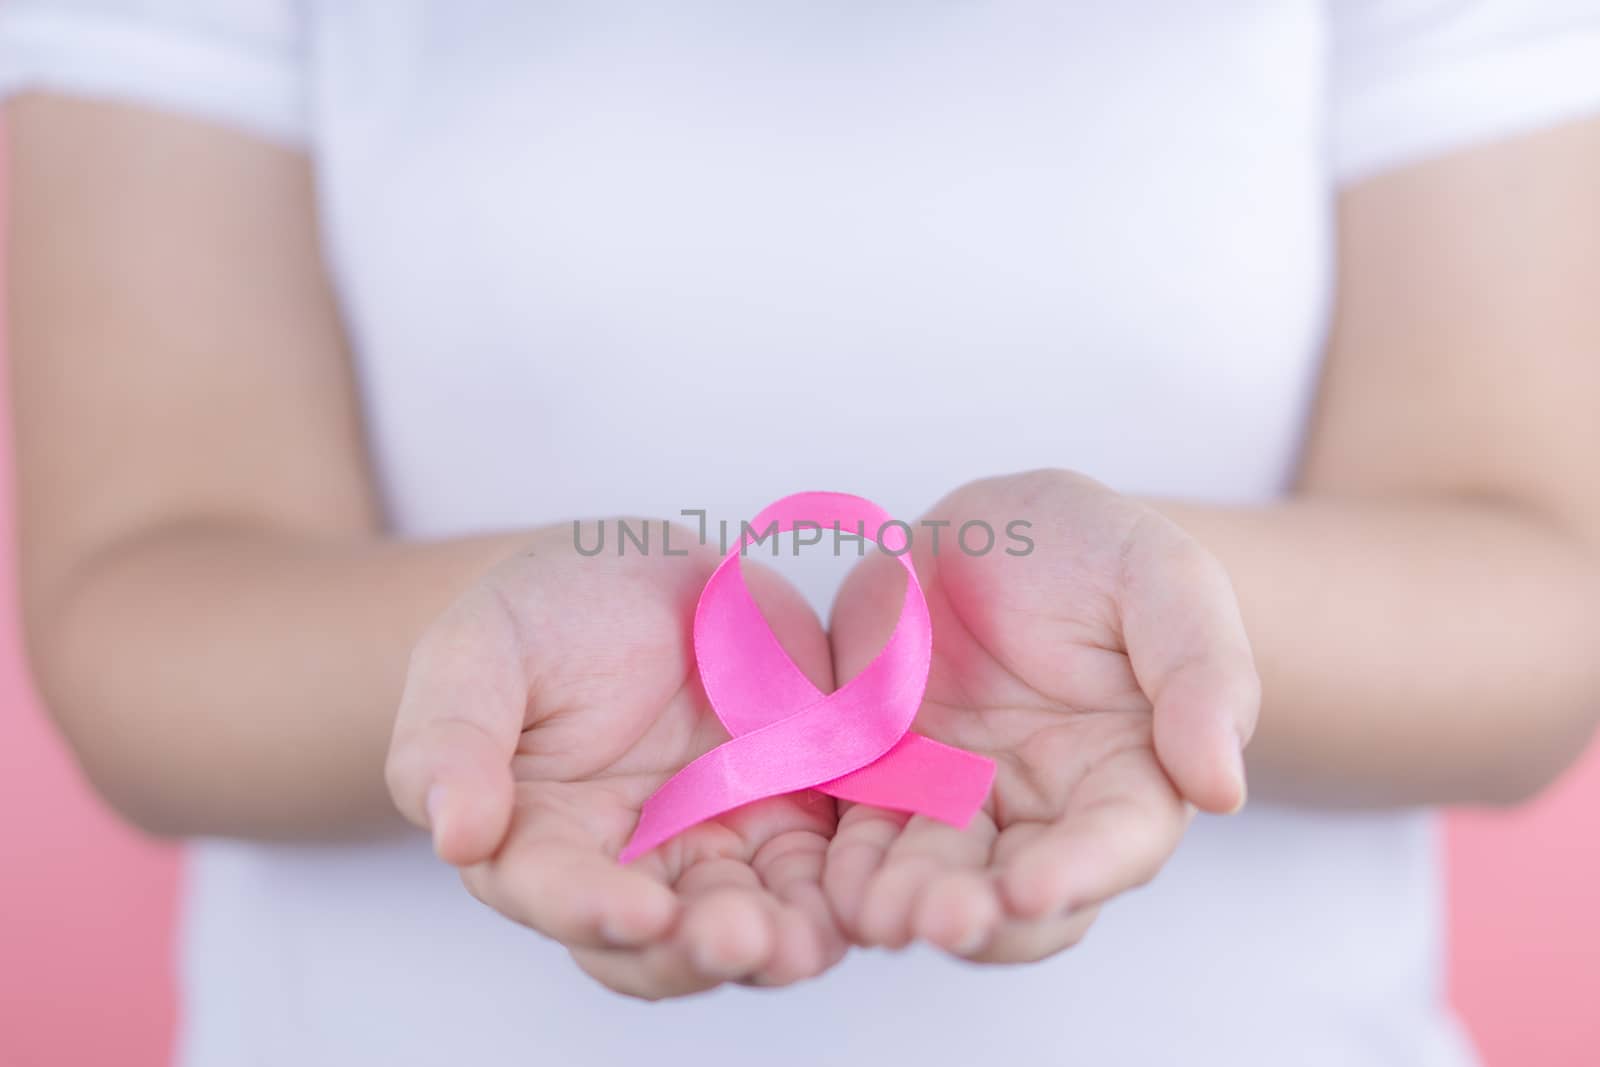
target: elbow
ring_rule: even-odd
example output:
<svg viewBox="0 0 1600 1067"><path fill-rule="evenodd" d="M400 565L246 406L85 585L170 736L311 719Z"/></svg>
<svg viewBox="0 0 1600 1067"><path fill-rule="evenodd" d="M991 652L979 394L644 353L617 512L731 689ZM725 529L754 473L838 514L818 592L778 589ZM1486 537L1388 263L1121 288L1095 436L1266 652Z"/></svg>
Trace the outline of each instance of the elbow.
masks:
<svg viewBox="0 0 1600 1067"><path fill-rule="evenodd" d="M44 706L73 759L81 779L106 809L128 826L146 836L159 839L175 839L192 831L170 811L170 805L163 803L150 783L141 780L139 768L130 766L128 754L108 751L109 747L75 725L73 717L51 701L48 695L41 695Z"/></svg>
<svg viewBox="0 0 1600 1067"><path fill-rule="evenodd" d="M82 780L103 805L123 823L149 837L161 839L178 838L189 831L161 799L157 790L137 764L137 754L99 735L92 720L96 717L86 709L80 709L52 695L48 684L38 681L36 688L43 708L71 756ZM40 674L39 668L34 666L35 676Z"/></svg>
<svg viewBox="0 0 1600 1067"><path fill-rule="evenodd" d="M1508 700L1497 720L1503 725L1491 773L1484 775L1484 795L1472 802L1499 808L1516 807L1537 799L1583 758L1600 724L1600 546L1585 545L1581 564L1567 570L1559 596L1551 596L1535 643L1514 659L1517 683L1503 694ZM1512 692L1521 694L1520 704L1509 704Z"/></svg>
<svg viewBox="0 0 1600 1067"><path fill-rule="evenodd" d="M74 754L83 779L102 804L125 825L149 838L174 842L197 831L185 819L178 817L149 784L141 781L140 776L114 760L106 759L92 747L73 742L68 734L68 743Z"/></svg>
<svg viewBox="0 0 1600 1067"><path fill-rule="evenodd" d="M1600 690L1595 690L1584 705L1550 717L1518 738L1509 741L1502 750L1504 754L1487 773L1480 776L1469 803L1491 808L1508 809L1519 807L1536 800L1578 763L1590 744L1600 719Z"/></svg>
<svg viewBox="0 0 1600 1067"><path fill-rule="evenodd" d="M142 754L141 738L129 735L135 724L119 719L94 692L94 659L74 653L78 645L61 614L41 611L24 607L22 632L25 661L37 702L71 756L83 781L107 809L132 828L153 838L175 838L186 830L149 778Z"/></svg>

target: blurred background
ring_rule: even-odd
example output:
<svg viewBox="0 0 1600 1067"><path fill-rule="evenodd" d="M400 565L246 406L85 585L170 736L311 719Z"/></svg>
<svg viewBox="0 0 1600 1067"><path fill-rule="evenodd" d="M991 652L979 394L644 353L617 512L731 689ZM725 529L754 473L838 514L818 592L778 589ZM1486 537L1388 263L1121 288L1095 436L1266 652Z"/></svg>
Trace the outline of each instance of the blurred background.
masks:
<svg viewBox="0 0 1600 1067"><path fill-rule="evenodd" d="M20 647L11 559L8 403L0 404L0 818L0 1067L157 1067L168 1062L176 1015L174 933L181 883L182 850L146 840L123 826L91 794L31 694ZM1592 749L1582 763L1539 801L1513 813L1453 813L1446 822L1451 996L1490 1067L1593 1067L1600 1062L1600 762L1600 750ZM4 180L4 147L0 132L0 183ZM0 367L5 359L0 328Z"/></svg>

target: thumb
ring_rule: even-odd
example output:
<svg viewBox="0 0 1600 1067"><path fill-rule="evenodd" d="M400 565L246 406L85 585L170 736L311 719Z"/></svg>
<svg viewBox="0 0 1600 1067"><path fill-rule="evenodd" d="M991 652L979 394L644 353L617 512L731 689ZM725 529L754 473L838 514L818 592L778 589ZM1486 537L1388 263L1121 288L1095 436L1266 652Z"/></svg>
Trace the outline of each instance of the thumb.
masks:
<svg viewBox="0 0 1600 1067"><path fill-rule="evenodd" d="M462 596L424 635L413 651L386 764L386 781L395 805L408 820L430 831L438 857L458 867L488 859L499 847L510 825L514 796L511 762L524 721L528 686L514 618L504 598L482 584Z"/></svg>
<svg viewBox="0 0 1600 1067"><path fill-rule="evenodd" d="M1253 731L1259 711L1260 684L1240 610L1230 580L1219 562L1173 523L1153 513L1134 533L1125 554L1119 589L1124 637L1133 671L1153 706L1154 746L1164 770L1186 800L1203 811L1229 814L1242 808L1247 794L1242 751Z"/></svg>

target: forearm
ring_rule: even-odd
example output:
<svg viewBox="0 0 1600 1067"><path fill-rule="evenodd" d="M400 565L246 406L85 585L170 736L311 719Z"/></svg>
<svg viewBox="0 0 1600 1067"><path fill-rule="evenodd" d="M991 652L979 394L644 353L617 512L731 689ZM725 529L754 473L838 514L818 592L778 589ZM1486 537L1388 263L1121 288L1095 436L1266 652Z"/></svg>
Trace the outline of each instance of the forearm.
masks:
<svg viewBox="0 0 1600 1067"><path fill-rule="evenodd" d="M1522 798L1546 783L1580 752L1600 710L1600 559L1594 546L1531 513L1472 502L1405 503L1307 497L1256 509L1211 508L1164 502L1157 505L1216 554L1230 571L1239 596L1264 686L1260 725L1248 753L1254 795L1317 803L1351 804L1504 802Z"/></svg>
<svg viewBox="0 0 1600 1067"><path fill-rule="evenodd" d="M529 540L525 533L424 544L368 541L329 542L251 528L179 526L110 547L82 565L28 621L35 674L45 697L94 784L124 814L152 832L280 838L338 837L400 824L385 791L381 767L411 647L424 628L470 580Z"/></svg>

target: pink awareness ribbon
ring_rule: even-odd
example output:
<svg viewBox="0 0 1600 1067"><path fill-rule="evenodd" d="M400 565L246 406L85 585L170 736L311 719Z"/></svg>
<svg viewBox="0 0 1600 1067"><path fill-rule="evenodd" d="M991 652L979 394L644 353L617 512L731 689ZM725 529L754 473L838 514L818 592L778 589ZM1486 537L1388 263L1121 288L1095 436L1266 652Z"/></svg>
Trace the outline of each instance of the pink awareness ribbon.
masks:
<svg viewBox="0 0 1600 1067"><path fill-rule="evenodd" d="M753 535L762 537L775 521L778 535L801 526L877 530L880 543L890 517L872 502L846 493L812 492L788 496L763 509L710 576L698 600L692 635L701 681L714 712L732 736L679 771L648 798L620 860L627 863L696 824L757 800L813 788L839 799L925 815L963 828L984 802L996 771L992 761L910 731L927 685L932 651L932 625L925 597L907 550L897 555L908 576L900 618L885 647L861 674L829 695L816 688L783 650L748 590L738 563Z"/></svg>

